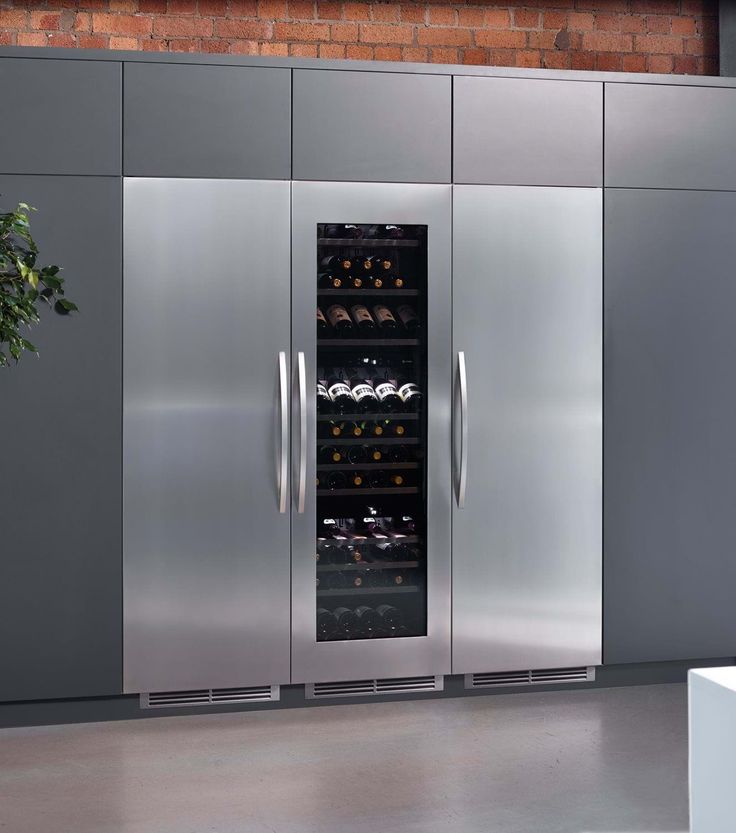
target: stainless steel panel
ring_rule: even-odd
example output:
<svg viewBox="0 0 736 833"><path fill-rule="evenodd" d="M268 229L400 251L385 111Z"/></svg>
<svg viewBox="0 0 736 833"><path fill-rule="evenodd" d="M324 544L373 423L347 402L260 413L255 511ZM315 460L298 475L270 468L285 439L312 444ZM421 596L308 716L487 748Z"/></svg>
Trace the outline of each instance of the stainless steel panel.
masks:
<svg viewBox="0 0 736 833"><path fill-rule="evenodd" d="M733 554L733 519L736 496L734 425L736 421L736 389L732 383L736 347L734 263L736 259L736 193L609 189L605 196L605 447L606 451L605 538L604 658L607 664L733 656L736 652L736 559Z"/></svg>
<svg viewBox="0 0 736 833"><path fill-rule="evenodd" d="M602 206L600 189L458 186L454 188L453 349L465 352L467 371L468 462L465 507L453 511L453 673L596 665L601 661L601 388Z"/></svg>
<svg viewBox="0 0 736 833"><path fill-rule="evenodd" d="M453 125L454 183L532 185L601 186L603 181L602 159L603 143L603 87L602 83L531 79L456 77L454 81L454 114Z"/></svg>
<svg viewBox="0 0 736 833"><path fill-rule="evenodd" d="M726 89L606 83L605 92L605 185L617 187L736 190L736 89Z"/></svg>
<svg viewBox="0 0 736 833"><path fill-rule="evenodd" d="M290 184L261 181L126 179L124 187L124 681L125 692L175 690L286 683L289 679L289 513L279 514L279 351L290 352L289 237Z"/></svg>
<svg viewBox="0 0 736 833"><path fill-rule="evenodd" d="M451 149L452 95L450 77L414 74L318 70L295 70L293 81L293 177L302 180L330 180L438 183L451 182Z"/></svg>
<svg viewBox="0 0 736 833"><path fill-rule="evenodd" d="M451 186L437 185L359 184L352 183L293 183L292 316L293 350L305 352L307 377L307 484L315 484L316 334L314 315L316 292L317 223L339 221L366 223L426 224L428 228L428 363L427 542L426 546L428 621L427 636L375 640L316 642L315 609L315 562L316 496L314 486L307 486L305 511L302 515L293 504L292 524L292 683L446 674L450 669L450 506L451 492L450 461L451 323L449 313L451 302ZM293 445L299 442L294 425Z"/></svg>

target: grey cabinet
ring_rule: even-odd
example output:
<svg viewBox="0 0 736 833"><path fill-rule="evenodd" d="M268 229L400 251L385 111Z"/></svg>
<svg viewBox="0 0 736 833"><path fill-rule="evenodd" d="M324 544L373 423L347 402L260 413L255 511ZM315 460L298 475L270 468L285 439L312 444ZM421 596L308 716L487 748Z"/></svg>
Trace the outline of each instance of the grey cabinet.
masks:
<svg viewBox="0 0 736 833"><path fill-rule="evenodd" d="M53 174L113 175L121 173L121 63L110 61L62 60L15 58L0 58L0 87L3 91L3 126L0 132L0 174Z"/></svg>
<svg viewBox="0 0 736 833"><path fill-rule="evenodd" d="M726 89L680 86L607 83L605 92L605 185L614 187L731 190L736 189L736 89Z"/></svg>
<svg viewBox="0 0 736 833"><path fill-rule="evenodd" d="M149 64L128 62L124 67L124 169L127 176L289 179L291 171L291 72L286 68Z"/></svg>
<svg viewBox="0 0 736 833"><path fill-rule="evenodd" d="M0 176L3 208L22 200L38 208L31 220L43 263L59 263L64 269L69 297L79 304L80 314L62 318L49 311L31 335L41 357L25 356L18 366L1 371L0 427L4 440L0 500L2 508L2 555L0 567L0 700L12 700L113 695L121 692L122 635L121 520L121 198L119 179L88 177Z"/></svg>
<svg viewBox="0 0 736 833"><path fill-rule="evenodd" d="M455 77L454 82L454 118L453 123L454 181L458 183L525 185L599 186L602 182L603 87L602 83L530 79Z"/></svg>
<svg viewBox="0 0 736 833"><path fill-rule="evenodd" d="M340 71L295 70L293 88L294 101L293 170L295 179L435 183L448 183L451 177L451 80L449 76L416 75L399 73Z"/></svg>
<svg viewBox="0 0 736 833"><path fill-rule="evenodd" d="M736 560L733 554L733 519L736 502L736 442L736 393L732 380L736 351L734 263L736 259L736 193L609 190L605 201L605 535L604 660L617 663L732 656L736 653L736 608L732 594L736 581Z"/></svg>
<svg viewBox="0 0 736 833"><path fill-rule="evenodd" d="M453 673L516 671L599 664L601 660L602 368L602 199L600 189L455 186L453 210L453 338L455 362L455 492L453 500Z"/></svg>
<svg viewBox="0 0 736 833"><path fill-rule="evenodd" d="M124 468L124 691L147 692L289 683L290 524L288 509L288 373L290 341L289 182L164 179L125 179Z"/></svg>

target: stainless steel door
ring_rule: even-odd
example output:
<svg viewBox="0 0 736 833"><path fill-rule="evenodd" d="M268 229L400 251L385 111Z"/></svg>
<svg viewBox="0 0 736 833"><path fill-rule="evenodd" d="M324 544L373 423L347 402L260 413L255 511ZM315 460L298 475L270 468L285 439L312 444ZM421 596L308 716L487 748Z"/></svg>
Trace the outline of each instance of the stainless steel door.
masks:
<svg viewBox="0 0 736 833"><path fill-rule="evenodd" d="M446 185L413 185L298 182L292 185L292 331L295 403L293 424L292 581L292 682L296 683L444 674L450 671L450 491L451 318L451 187ZM316 405L315 401L317 348L315 319L318 223L330 223L427 225L427 309L425 326L428 334L426 410L427 472L426 580L427 608L426 636L318 642L316 633L315 566L316 495L315 484Z"/></svg>
<svg viewBox="0 0 736 833"><path fill-rule="evenodd" d="M455 496L453 518L453 673L504 671L597 664L601 662L602 370L602 202L600 189L483 186L454 187L453 334L455 357L456 413Z"/></svg>
<svg viewBox="0 0 736 833"><path fill-rule="evenodd" d="M289 679L289 521L287 493L287 391L290 342L289 245L290 185L284 182L168 179L126 179L124 189L124 691L130 692L287 683Z"/></svg>

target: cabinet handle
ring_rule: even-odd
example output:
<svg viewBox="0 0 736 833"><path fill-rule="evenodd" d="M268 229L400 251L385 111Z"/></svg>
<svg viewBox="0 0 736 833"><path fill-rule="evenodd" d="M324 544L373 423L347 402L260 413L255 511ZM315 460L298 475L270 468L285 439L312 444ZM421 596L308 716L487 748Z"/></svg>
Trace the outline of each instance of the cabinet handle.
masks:
<svg viewBox="0 0 736 833"><path fill-rule="evenodd" d="M300 439L299 452L298 486L297 513L304 513L305 509L306 485L307 443L307 425L306 381L305 352L298 352L297 373L299 404L299 435Z"/></svg>
<svg viewBox="0 0 736 833"><path fill-rule="evenodd" d="M282 350L278 355L279 365L279 404L280 444L278 470L278 493L279 513L285 513L287 508L288 449L288 385L286 355Z"/></svg>
<svg viewBox="0 0 736 833"><path fill-rule="evenodd" d="M458 351L458 381L460 397L460 452L459 473L456 499L458 508L464 508L465 502L467 479L468 426L467 376L466 371L465 355L463 351Z"/></svg>

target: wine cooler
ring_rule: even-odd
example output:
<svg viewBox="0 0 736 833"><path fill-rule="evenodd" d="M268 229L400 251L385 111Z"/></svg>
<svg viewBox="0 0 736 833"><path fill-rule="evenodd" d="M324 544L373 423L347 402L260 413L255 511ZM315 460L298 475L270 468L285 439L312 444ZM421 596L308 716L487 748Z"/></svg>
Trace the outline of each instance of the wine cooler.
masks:
<svg viewBox="0 0 736 833"><path fill-rule="evenodd" d="M449 346L450 329L447 311L450 298L450 190L444 186L416 186L295 183L293 189L292 307L299 394L296 442L299 447L292 543L293 557L293 680L306 682L411 674L439 674L449 670L449 486L449 445L438 424L448 416L449 366L440 353Z"/></svg>

